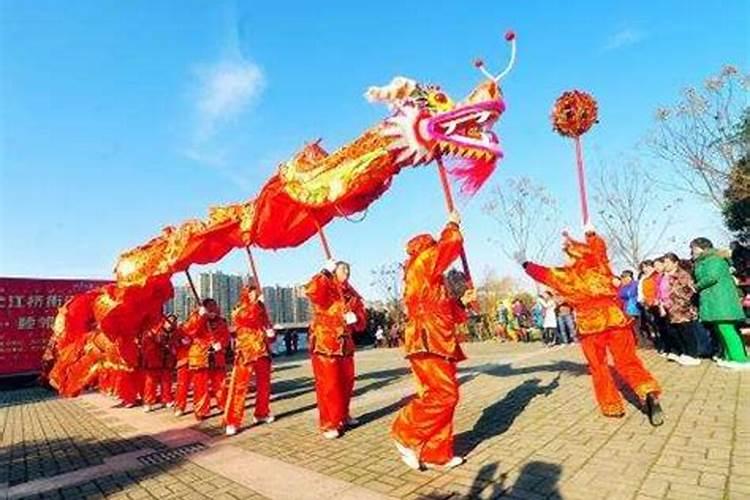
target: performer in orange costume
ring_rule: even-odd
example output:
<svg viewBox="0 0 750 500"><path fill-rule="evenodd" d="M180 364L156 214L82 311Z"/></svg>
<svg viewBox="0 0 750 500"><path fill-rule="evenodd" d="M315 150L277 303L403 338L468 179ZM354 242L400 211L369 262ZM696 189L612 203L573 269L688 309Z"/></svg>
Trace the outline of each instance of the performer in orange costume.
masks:
<svg viewBox="0 0 750 500"><path fill-rule="evenodd" d="M223 409L226 401L226 390L225 386L226 370L225 350L229 342L230 336L226 321L220 316L217 303L212 299L208 298L203 300L203 304L196 313L192 314L184 326L185 334L191 338L191 342L188 355L188 363L193 394L194 411L196 419L201 420L207 417L210 411L212 399L216 398L218 406Z"/></svg>
<svg viewBox="0 0 750 500"><path fill-rule="evenodd" d="M176 372L176 379L174 396L175 416L179 417L185 413L190 385L189 353L192 340L185 332L183 328L177 327L171 337L171 348L174 355Z"/></svg>
<svg viewBox="0 0 750 500"><path fill-rule="evenodd" d="M243 292L239 303L232 313L232 323L236 331L235 356L234 367L230 379L228 397L224 415L227 435L234 435L243 421L245 410L245 401L251 376L254 371L256 393L255 400L254 423L272 423L274 419L270 412L271 370L271 345L275 339L275 333L271 325L261 296L256 286L251 284Z"/></svg>
<svg viewBox="0 0 750 500"><path fill-rule="evenodd" d="M459 397L459 388L456 376L456 364L466 358L459 344L457 327L467 319L463 305L473 301L474 290L467 290L461 300L462 304L450 294L444 282L443 274L460 254L463 240L459 228L459 216L453 212L437 243L430 234L419 235L411 239L407 246L408 258L405 265L405 285L404 300L408 317L405 333L405 351L418 385L417 394L399 413L392 426L392 434L403 461L413 469L441 467L447 469L463 464L463 459L453 455L453 416Z"/></svg>
<svg viewBox="0 0 750 500"><path fill-rule="evenodd" d="M176 332L176 316L170 315L162 320L160 324L143 335L142 354L144 373L144 381L143 394L144 410L148 412L152 411L157 402L161 402L164 406L171 406L173 401L172 394L172 374L175 363L171 348L171 336Z"/></svg>
<svg viewBox="0 0 750 500"><path fill-rule="evenodd" d="M366 328L367 320L367 315L365 305L363 299L353 287L349 281L350 273L350 267L348 263L339 260L336 265L335 276L340 288L341 295L346 305L346 309L355 315L356 323L346 325L349 336L353 339L353 335L362 331ZM343 382L345 399L344 404L345 415L344 422L345 426L354 426L358 425L359 421L351 416L350 411L350 406L355 380L354 348L345 352L342 363L344 378Z"/></svg>
<svg viewBox="0 0 750 500"><path fill-rule="evenodd" d="M347 423L347 408L353 384L353 363L345 357L353 355L355 347L351 334L350 327L358 322L356 313L350 310L342 292L342 288L335 276L337 262L328 261L324 269L313 277L306 287L306 292L312 307L312 316L309 341L312 365L315 382L320 428L327 439L334 439L340 436Z"/></svg>
<svg viewBox="0 0 750 500"><path fill-rule="evenodd" d="M141 343L128 342L123 339L119 339L115 343L117 347L117 351L125 366L121 366L115 371L116 385L116 392L124 407L131 408L137 405L142 391L142 362L139 345Z"/></svg>
<svg viewBox="0 0 750 500"><path fill-rule="evenodd" d="M565 267L549 268L528 262L523 263L524 270L535 280L553 289L574 307L582 348L588 363L594 386L595 395L603 415L610 417L622 417L625 413L623 400L614 383L607 361L607 351L612 355L615 367L624 380L645 404L651 425L657 426L663 424L663 415L659 400L660 386L637 357L631 326L631 319L626 316L613 281L614 276L610 268L606 244L591 225L586 226L585 242L575 241L565 232L564 250L572 262Z"/></svg>

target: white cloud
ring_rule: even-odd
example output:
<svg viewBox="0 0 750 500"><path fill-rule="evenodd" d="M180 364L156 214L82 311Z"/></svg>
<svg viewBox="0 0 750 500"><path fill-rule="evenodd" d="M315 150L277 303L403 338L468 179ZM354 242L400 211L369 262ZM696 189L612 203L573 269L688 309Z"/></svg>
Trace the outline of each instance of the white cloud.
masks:
<svg viewBox="0 0 750 500"><path fill-rule="evenodd" d="M640 30L632 28L626 28L616 33L609 37L602 48L603 51L617 50L618 49L636 44L642 41L647 37L646 33Z"/></svg>
<svg viewBox="0 0 750 500"><path fill-rule="evenodd" d="M209 139L216 133L218 127L239 115L249 107L260 95L265 84L264 76L260 67L252 62L240 59L224 60L209 66L201 66L196 69L196 74L198 78L198 86L195 103L196 123L196 140L201 141Z"/></svg>

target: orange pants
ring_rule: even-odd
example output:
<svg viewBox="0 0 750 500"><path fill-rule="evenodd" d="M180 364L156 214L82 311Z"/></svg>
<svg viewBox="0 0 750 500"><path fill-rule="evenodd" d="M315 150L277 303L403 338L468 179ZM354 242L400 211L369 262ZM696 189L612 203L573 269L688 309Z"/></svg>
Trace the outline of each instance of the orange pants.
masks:
<svg viewBox="0 0 750 500"><path fill-rule="evenodd" d="M595 395L603 415L616 415L624 412L624 405L622 397L617 389L611 373L607 359L607 352L611 353L615 368L619 374L641 400L645 400L646 395L651 392L661 393L659 385L637 356L631 327L609 329L600 333L581 336L581 346L588 363L593 382Z"/></svg>
<svg viewBox="0 0 750 500"><path fill-rule="evenodd" d="M240 427L243 421L245 412L245 402L251 375L255 372L255 383L256 391L254 417L259 418L269 417L270 411L271 373L271 358L266 356L249 363L235 363L231 377L228 390L228 400L225 408L224 419L225 424Z"/></svg>
<svg viewBox="0 0 750 500"><path fill-rule="evenodd" d="M350 416L350 405L354 387L355 379L354 355L344 356L342 360L342 368L344 391L344 415L346 421Z"/></svg>
<svg viewBox="0 0 750 500"><path fill-rule="evenodd" d="M319 412L319 426L322 431L337 430L343 427L347 414L347 405L351 395L347 381L347 375L349 368L353 369L353 363L347 363L343 356L329 356L318 354L312 354L311 358L315 384L317 404Z"/></svg>
<svg viewBox="0 0 750 500"><path fill-rule="evenodd" d="M417 394L398 414L392 426L392 433L395 439L403 445L414 450L421 461L433 464L444 464L453 457L453 420L455 409L459 399L459 386L456 377L456 362L431 354L420 354L409 358L412 370L417 382Z"/></svg>
<svg viewBox="0 0 750 500"><path fill-rule="evenodd" d="M190 370L186 364L179 366L176 370L176 380L174 400L176 409L184 412L186 408L189 388L190 384Z"/></svg>
<svg viewBox="0 0 750 500"><path fill-rule="evenodd" d="M131 371L118 370L117 385L117 394L125 405L135 405L138 401L139 397L142 392L142 374L140 369L135 369Z"/></svg>
<svg viewBox="0 0 750 500"><path fill-rule="evenodd" d="M172 401L172 375L171 370L165 369L149 369L144 370L143 401L145 405L153 405L159 402L166 405ZM159 393L157 398L157 392Z"/></svg>
<svg viewBox="0 0 750 500"><path fill-rule="evenodd" d="M194 412L196 419L202 419L208 417L210 412L212 399L216 397L218 406L223 409L226 400L225 379L225 373L224 369L215 369L201 368L199 369L190 369L190 381L193 388L193 400Z"/></svg>
<svg viewBox="0 0 750 500"><path fill-rule="evenodd" d="M227 384L226 380L227 376L226 369L223 365L221 368L214 368L210 370L209 378L210 386L210 391L211 397L215 398L218 406L222 411L225 407L227 398Z"/></svg>

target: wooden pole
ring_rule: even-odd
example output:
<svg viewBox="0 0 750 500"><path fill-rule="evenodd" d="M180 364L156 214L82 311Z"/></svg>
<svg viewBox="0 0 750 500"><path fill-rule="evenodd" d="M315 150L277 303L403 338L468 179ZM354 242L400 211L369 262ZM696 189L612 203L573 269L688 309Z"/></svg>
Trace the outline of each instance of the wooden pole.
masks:
<svg viewBox="0 0 750 500"><path fill-rule="evenodd" d="M450 213L455 211L455 206L446 170L442 160L441 156L437 156L436 161L445 199L447 210ZM473 282L465 249L462 244L460 254L463 270L468 282L469 287L473 289Z"/></svg>
<svg viewBox="0 0 750 500"><path fill-rule="evenodd" d="M189 269L186 269L185 272L189 285L192 291L193 296L198 306L200 306L200 304L201 300L189 271Z"/></svg>
<svg viewBox="0 0 750 500"><path fill-rule="evenodd" d="M324 252L326 259L330 260L333 258L328 241L326 237L322 226L318 225L318 232Z"/></svg>
<svg viewBox="0 0 750 500"><path fill-rule="evenodd" d="M259 277L257 269L251 249L249 245L245 247L249 262L250 268L254 278L255 284L260 293L262 293L262 286Z"/></svg>

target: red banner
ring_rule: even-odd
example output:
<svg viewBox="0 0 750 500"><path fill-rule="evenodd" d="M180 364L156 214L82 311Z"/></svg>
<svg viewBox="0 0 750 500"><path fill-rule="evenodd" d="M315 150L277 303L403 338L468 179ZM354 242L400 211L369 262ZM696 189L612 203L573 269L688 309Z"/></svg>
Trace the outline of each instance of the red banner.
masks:
<svg viewBox="0 0 750 500"><path fill-rule="evenodd" d="M0 277L0 376L39 372L41 368L41 358L46 344L50 336L57 311L71 296L110 282L106 281L67 279L46 279L4 278Z"/></svg>

